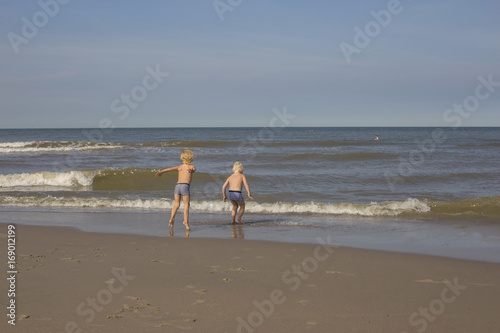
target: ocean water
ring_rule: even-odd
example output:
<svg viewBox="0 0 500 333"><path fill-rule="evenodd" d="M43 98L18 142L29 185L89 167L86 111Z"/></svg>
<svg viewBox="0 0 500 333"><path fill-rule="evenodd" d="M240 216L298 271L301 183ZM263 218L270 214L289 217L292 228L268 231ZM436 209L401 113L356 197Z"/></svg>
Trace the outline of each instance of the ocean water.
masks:
<svg viewBox="0 0 500 333"><path fill-rule="evenodd" d="M293 228L319 227L323 231L357 223L360 229L370 225L373 234L385 228L416 226L430 228L451 225L461 232L470 227L481 226L483 235L498 233L500 226L500 128L263 128L149 128L127 129L32 129L0 130L0 207L6 217L8 212L82 213L125 212L132 214L156 213L169 215L173 202L173 191L177 174L171 173L155 179L154 173L161 169L181 164L179 157L185 147L194 151L196 171L191 187L191 224L199 229L210 228L226 220L232 204L222 202L221 187L236 161L242 161L255 201L247 201L246 219L262 228L279 225L292 228L289 237L300 237ZM135 229L132 222L128 229Z"/></svg>

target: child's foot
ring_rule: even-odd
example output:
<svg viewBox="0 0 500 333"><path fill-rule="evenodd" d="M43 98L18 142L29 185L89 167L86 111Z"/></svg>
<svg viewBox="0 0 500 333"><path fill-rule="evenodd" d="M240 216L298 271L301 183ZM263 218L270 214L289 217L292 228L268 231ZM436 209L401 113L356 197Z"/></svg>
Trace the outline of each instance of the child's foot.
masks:
<svg viewBox="0 0 500 333"><path fill-rule="evenodd" d="M235 224L235 220L231 220L230 223L231 224Z"/></svg>
<svg viewBox="0 0 500 333"><path fill-rule="evenodd" d="M190 228L188 223L185 221L182 223L186 226L186 230L189 231L192 229Z"/></svg>
<svg viewBox="0 0 500 333"><path fill-rule="evenodd" d="M238 220L237 218L237 222L240 224L243 224L243 222L240 217Z"/></svg>
<svg viewBox="0 0 500 333"><path fill-rule="evenodd" d="M173 228L174 224L174 220L172 219L170 219L169 222L169 227L172 228Z"/></svg>

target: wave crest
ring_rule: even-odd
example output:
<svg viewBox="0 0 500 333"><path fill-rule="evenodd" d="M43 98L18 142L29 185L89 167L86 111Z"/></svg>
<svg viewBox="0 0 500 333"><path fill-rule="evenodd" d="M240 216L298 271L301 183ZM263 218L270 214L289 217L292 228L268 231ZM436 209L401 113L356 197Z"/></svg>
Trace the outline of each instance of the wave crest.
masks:
<svg viewBox="0 0 500 333"><path fill-rule="evenodd" d="M27 141L25 142L0 142L0 153L6 154L13 153L28 153L63 152L89 150L112 149L118 149L123 147L119 144L111 143L88 142L78 141Z"/></svg>
<svg viewBox="0 0 500 333"><path fill-rule="evenodd" d="M402 202L395 201L391 202L363 204L342 203L338 204L309 202L305 203L288 203L284 202L272 203L265 203L247 202L246 211L251 213L290 214L290 213L301 214L355 215L360 216L397 216L403 213L409 213L413 212L420 213L430 211L430 206L416 199L409 199ZM109 198L100 198L60 197L46 196L42 197L32 196L15 197L11 196L0 196L0 205L24 207L55 207L78 208L127 208L150 209L167 209L172 207L173 201L169 199ZM198 201L194 200L190 203L193 210L208 212L218 212L231 211L232 207L230 203L217 200Z"/></svg>
<svg viewBox="0 0 500 333"><path fill-rule="evenodd" d="M498 222L500 218L500 196L487 197L450 201L429 201L412 198L402 201L373 202L368 204L307 202L297 203L286 202L262 203L247 201L246 209L247 213L264 214L293 214L308 215L317 214L335 216L390 217L425 218L431 218L439 220L471 219ZM19 196L6 195L0 197L0 205L4 206L25 207L52 207L75 208L121 208L144 209L172 209L173 199L157 198L97 197L59 197L33 194L27 195L23 194ZM211 212L230 212L233 206L229 203L218 200L191 200L191 208L196 211Z"/></svg>
<svg viewBox="0 0 500 333"><path fill-rule="evenodd" d="M19 187L53 186L61 187L92 186L94 176L93 172L75 171L69 171L67 172L58 173L52 172L45 172L27 173L7 175L0 175L0 188Z"/></svg>

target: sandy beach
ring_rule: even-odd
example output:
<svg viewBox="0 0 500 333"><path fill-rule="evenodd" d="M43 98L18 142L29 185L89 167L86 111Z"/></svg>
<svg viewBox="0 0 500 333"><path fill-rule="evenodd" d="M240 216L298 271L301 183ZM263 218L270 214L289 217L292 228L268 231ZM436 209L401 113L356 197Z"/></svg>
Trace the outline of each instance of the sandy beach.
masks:
<svg viewBox="0 0 500 333"><path fill-rule="evenodd" d="M1 285L2 304L15 300L15 327L8 315L0 324L1 332L306 332L500 332L500 265L496 264L420 255L363 250L334 246L326 238L319 244L293 244L235 239L209 239L174 237L159 237L81 232L71 228L19 226L15 230L16 278ZM1 253L7 262L8 224L2 224ZM8 296L13 286L15 290L15 297Z"/></svg>

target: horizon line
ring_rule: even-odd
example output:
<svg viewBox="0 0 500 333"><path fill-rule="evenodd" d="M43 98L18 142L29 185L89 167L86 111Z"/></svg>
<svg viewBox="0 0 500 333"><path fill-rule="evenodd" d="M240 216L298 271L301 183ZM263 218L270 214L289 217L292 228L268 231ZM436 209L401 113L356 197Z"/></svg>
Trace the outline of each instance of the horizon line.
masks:
<svg viewBox="0 0 500 333"><path fill-rule="evenodd" d="M139 126L137 127L120 127L110 128L88 127L28 127L24 128L20 127L4 128L0 128L0 130L96 130L109 131L127 129L237 129L235 128L244 129L251 129L266 128L270 126L172 126L165 126L167 127L159 126ZM494 126L485 125L469 126L461 126L457 127L451 126L436 126L432 125L414 126L384 126L368 126L296 126L274 127L279 129L296 128L442 128L449 129L470 128L500 128L500 125Z"/></svg>

